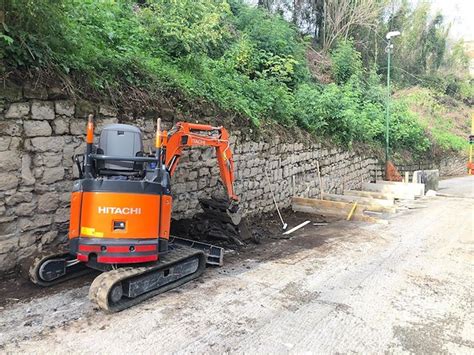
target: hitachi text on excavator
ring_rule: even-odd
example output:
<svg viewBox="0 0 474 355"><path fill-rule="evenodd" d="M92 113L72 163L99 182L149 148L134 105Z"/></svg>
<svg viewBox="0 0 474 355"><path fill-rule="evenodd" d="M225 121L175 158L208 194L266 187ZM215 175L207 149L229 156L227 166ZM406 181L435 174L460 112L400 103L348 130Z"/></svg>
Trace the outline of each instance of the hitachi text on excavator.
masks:
<svg viewBox="0 0 474 355"><path fill-rule="evenodd" d="M238 226L241 219L237 197L234 192L234 165L229 143L229 135L225 128L207 125L179 122L169 131L161 131L158 119L154 154L145 154L141 131L136 127L124 124L114 124L106 126L101 131L98 144L94 146L94 125L92 114L87 123L86 153L73 156L79 172L79 179L75 181L72 189L69 230L69 247L67 251L40 256L33 261L29 269L29 277L36 285L49 286L80 275L93 269L103 272L94 279L89 291L89 298L101 309L111 312L119 311L194 279L204 272L206 264L221 265L223 258L223 248L170 235L170 227L172 208L171 181L183 150L188 147L207 146L215 148L221 179L227 193L227 202L222 210L216 213L226 213L234 225Z"/></svg>

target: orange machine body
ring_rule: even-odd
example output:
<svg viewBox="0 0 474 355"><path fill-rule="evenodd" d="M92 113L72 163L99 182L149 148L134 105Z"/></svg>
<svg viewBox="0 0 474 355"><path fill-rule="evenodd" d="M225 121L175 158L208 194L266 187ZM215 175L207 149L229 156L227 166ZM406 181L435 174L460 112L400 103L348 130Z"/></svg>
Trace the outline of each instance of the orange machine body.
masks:
<svg viewBox="0 0 474 355"><path fill-rule="evenodd" d="M104 186L89 186L79 183L77 191L73 192L71 198L71 210L69 232L70 245L79 260L87 262L93 257L100 263L138 263L158 260L160 249L166 249L170 228L172 201L171 196L160 191L160 186L151 189L142 183L132 183L135 191L123 191L123 184L110 182Z"/></svg>
<svg viewBox="0 0 474 355"><path fill-rule="evenodd" d="M229 198L235 204L238 200L233 188L234 176L233 171L234 167L228 132L222 127L179 122L170 132L161 132L159 120L156 138L156 154L152 157L134 156L110 156L93 153L94 125L89 116L86 141L86 153L81 172L81 179L74 183L71 201L69 236L70 242L70 253L76 255L78 260L88 263L93 267L99 264L125 264L157 261L162 253L168 252L172 205L170 178L175 171L184 148L198 146L207 146L214 147L223 183ZM139 163L155 163L152 178L128 178L119 174L98 176L96 172L98 161L132 161ZM120 129L116 131L118 135L123 134Z"/></svg>

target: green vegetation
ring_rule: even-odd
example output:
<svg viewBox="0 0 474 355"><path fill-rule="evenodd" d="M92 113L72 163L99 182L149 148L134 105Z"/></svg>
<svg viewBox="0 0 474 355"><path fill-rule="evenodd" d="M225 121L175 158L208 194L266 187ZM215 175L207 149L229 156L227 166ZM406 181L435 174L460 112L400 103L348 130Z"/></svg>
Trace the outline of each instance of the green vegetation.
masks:
<svg viewBox="0 0 474 355"><path fill-rule="evenodd" d="M470 129L469 109L451 98L450 103L441 104L438 97L433 91L426 88L415 88L404 90L397 93L400 102L407 106L413 114L415 118L429 134L436 146L442 150L450 150L457 151L466 149L468 145L465 135Z"/></svg>
<svg viewBox="0 0 474 355"><path fill-rule="evenodd" d="M81 0L4 0L3 32L0 39L3 57L3 71L28 70L46 71L64 78L73 86L78 83L90 90L105 94L118 92L125 86L137 87L147 91L168 94L178 91L188 100L206 100L216 104L222 109L238 113L248 118L257 126L264 120L272 120L288 126L298 125L320 136L325 136L347 146L355 142L384 142L384 108L386 94L375 65L381 66L382 56L370 60L358 50L353 41L340 38L334 41L334 48L328 49L334 83L324 85L313 80L306 61L306 50L311 44L302 37L295 26L282 18L263 9L250 7L237 0ZM402 100L392 103L391 145L394 150L408 150L422 155L430 149L431 143L425 131L431 128L410 111L410 104ZM445 126L438 125L431 131L430 138L445 149L460 149L463 145L445 132ZM438 91L454 92L463 99L472 94L472 87L452 76ZM450 57L452 67L465 67L464 52L460 49ZM435 23L428 31L432 38L430 46L440 45L439 29ZM424 65L428 70L441 67L440 59L430 58ZM404 77L399 76L400 85L406 82Z"/></svg>
<svg viewBox="0 0 474 355"><path fill-rule="evenodd" d="M419 85L433 90L438 94L446 94L461 100L473 101L474 97L472 91L474 86L470 79L468 70L469 66L469 58L464 49L464 41L450 42L449 35L450 24L446 24L441 13L430 16L430 3L426 1L420 1L417 7L411 10L409 1L402 1L400 5L387 24L402 31L403 35L395 41L393 78L398 85L404 87ZM378 56L378 67L385 67L385 56ZM385 27L380 31L387 31L389 27Z"/></svg>

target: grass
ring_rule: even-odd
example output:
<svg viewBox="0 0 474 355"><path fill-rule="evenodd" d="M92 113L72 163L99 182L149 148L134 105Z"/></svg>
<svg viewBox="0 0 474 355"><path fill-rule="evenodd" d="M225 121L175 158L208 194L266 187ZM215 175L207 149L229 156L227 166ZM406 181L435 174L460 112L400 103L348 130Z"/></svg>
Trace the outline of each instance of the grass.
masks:
<svg viewBox="0 0 474 355"><path fill-rule="evenodd" d="M435 145L443 150L450 151L462 151L466 150L468 146L467 137L470 131L469 107L459 101L447 97L443 95L437 95L432 91L426 88L416 87L399 91L394 96L400 101L406 103L424 129Z"/></svg>

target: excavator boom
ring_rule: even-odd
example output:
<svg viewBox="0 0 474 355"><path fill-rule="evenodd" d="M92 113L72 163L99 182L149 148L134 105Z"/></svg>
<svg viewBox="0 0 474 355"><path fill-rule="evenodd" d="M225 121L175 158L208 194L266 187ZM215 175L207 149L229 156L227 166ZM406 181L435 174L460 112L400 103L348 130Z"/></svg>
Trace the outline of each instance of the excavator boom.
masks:
<svg viewBox="0 0 474 355"><path fill-rule="evenodd" d="M232 152L230 148L229 138L229 134L227 130L221 126L217 127L208 125L179 122L168 132L161 132L161 140L164 151L164 162L172 177L178 165L178 163L184 149L190 147L199 147L206 146L215 148L221 178L230 200L238 202L238 198L235 194L233 185L234 181L234 165Z"/></svg>

